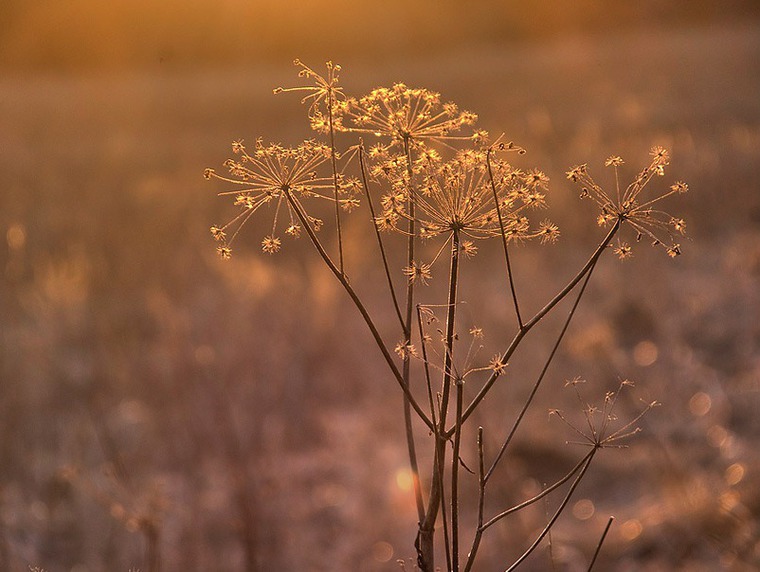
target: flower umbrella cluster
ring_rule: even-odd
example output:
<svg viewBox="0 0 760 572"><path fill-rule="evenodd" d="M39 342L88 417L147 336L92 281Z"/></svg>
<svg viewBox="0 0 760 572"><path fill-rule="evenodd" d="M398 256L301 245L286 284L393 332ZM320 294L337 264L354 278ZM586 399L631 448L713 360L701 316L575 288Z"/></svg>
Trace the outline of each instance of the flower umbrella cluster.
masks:
<svg viewBox="0 0 760 572"><path fill-rule="evenodd" d="M663 147L655 147L650 151L651 163L638 174L634 181L623 190L620 185L618 169L624 162L620 157L614 156L607 159L604 165L615 169L616 186L614 194L609 193L596 183L589 173L586 165L580 165L567 172L568 179L582 185L581 198L591 198L601 208L596 222L601 226L608 226L618 221L628 223L636 232L636 242L646 237L651 240L653 246L662 246L670 257L675 257L681 253L680 244L676 242L676 236L685 234L685 222L657 208L660 201L673 194L681 194L688 191L687 183L677 182L666 191L652 198L641 198L641 194L653 178L665 175L665 168L669 163L669 153ZM627 242L619 242L615 251L620 258L628 258L632 252L632 247Z"/></svg>
<svg viewBox="0 0 760 572"><path fill-rule="evenodd" d="M257 141L254 149L250 154L241 141L233 143L232 148L238 159L228 159L225 163L230 176L220 175L208 168L204 173L207 179L213 178L237 185L239 189L221 192L219 196L234 196L234 205L240 208L240 213L225 225L211 227L212 236L219 242L218 251L223 258L229 258L232 252L231 245L240 230L253 215L265 206L273 211L271 233L263 238L261 244L263 251L272 254L280 250L282 242L278 232L284 225L284 233L295 238L299 237L302 229L301 224L304 219L317 231L322 225L321 219L309 215L303 203L305 198L316 198L334 202L332 191L334 184L332 175L321 175L319 169L330 160L330 148L313 140L308 140L296 147L287 147L277 144L264 145L261 141ZM358 205L358 199L353 195L354 185L341 186L345 198L339 198L339 204L343 209L350 210Z"/></svg>
<svg viewBox="0 0 760 572"><path fill-rule="evenodd" d="M449 139L485 141L487 133L483 131L477 131L471 136L453 135L466 126L474 125L478 117L473 112L461 111L455 103L442 103L438 93L425 89L409 87L402 83L396 83L390 88L381 87L373 90L367 95L358 99L349 97L343 104L343 112L350 120L352 125L345 127L348 131L371 134L379 137L384 136L391 138L391 145L405 142L420 145L427 141L444 142Z"/></svg>

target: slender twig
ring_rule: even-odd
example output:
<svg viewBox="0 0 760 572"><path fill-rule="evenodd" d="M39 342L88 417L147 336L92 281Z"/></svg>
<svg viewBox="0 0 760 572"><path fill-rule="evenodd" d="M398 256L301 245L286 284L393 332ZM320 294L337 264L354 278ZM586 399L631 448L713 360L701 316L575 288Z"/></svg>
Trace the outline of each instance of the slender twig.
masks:
<svg viewBox="0 0 760 572"><path fill-rule="evenodd" d="M339 258L339 269L341 274L344 274L344 266L343 249L342 232L340 212L339 185L336 157L333 116L333 108L334 94L331 86L328 90L328 101L327 103L328 111L329 133L330 143L331 163L333 175L336 223Z"/></svg>
<svg viewBox="0 0 760 572"><path fill-rule="evenodd" d="M614 516L610 516L610 517L599 541L591 561L587 570L587 572L591 572L593 567L600 552L601 548L614 520Z"/></svg>
<svg viewBox="0 0 760 572"><path fill-rule="evenodd" d="M404 328L404 322L399 305L390 271L383 240L376 221L376 216L367 178L364 154L364 147L360 143L359 150L359 160L363 186L372 218L374 228L379 247L392 301L402 329Z"/></svg>
<svg viewBox="0 0 760 572"><path fill-rule="evenodd" d="M478 525L475 533L470 551L465 565L464 572L470 572L475 560L476 555L482 538L485 502L485 486L484 455L483 432L483 426L478 428L477 444L478 454Z"/></svg>
<svg viewBox="0 0 760 572"><path fill-rule="evenodd" d="M405 428L410 465L413 475L415 499L419 520L422 523L426 513L421 491L419 473L409 400L405 396L403 405ZM407 249L407 266L412 267L414 262L415 246L415 197L413 187L413 178L411 152L408 137L404 140L407 162L407 170L409 178L409 192L408 207L409 217L407 230L408 234ZM407 280L406 305L403 327L406 347L411 345L414 302L414 280ZM402 372L403 381L410 393L411 360L408 355L404 362Z"/></svg>
<svg viewBox="0 0 760 572"><path fill-rule="evenodd" d="M312 243L327 266L341 284L362 316L373 338L391 371L412 407L423 422L431 431L435 430L433 423L427 415L421 408L417 401L411 393L396 365L393 358L378 331L370 315L346 277L332 261L311 227L307 218L295 200L287 192L287 198L307 232Z"/></svg>
<svg viewBox="0 0 760 572"><path fill-rule="evenodd" d="M509 284L514 306L519 329L524 327L520 311L513 275L509 253L508 244L508 240L505 229L497 192L492 170L491 158L492 148L489 148L486 154L486 160L489 182L493 195L502 239Z"/></svg>
<svg viewBox="0 0 760 572"><path fill-rule="evenodd" d="M499 513L478 528L484 531L502 519L509 515L521 510L530 505L540 500L561 486L573 477L592 457L596 449L592 449L589 453L578 462L566 475L538 494L526 500L521 503Z"/></svg>
<svg viewBox="0 0 760 572"><path fill-rule="evenodd" d="M435 428L434 431L437 435L437 426L438 428L436 409L434 400L430 373L430 369L427 352L427 342L422 323L421 307L418 303L417 308L417 317L423 365L425 376L432 422Z"/></svg>
<svg viewBox="0 0 760 572"><path fill-rule="evenodd" d="M580 472L572 484L561 504L542 531L531 545L505 572L512 572L535 550L559 517L569 502L572 495L584 476L589 467L598 448L593 448L586 457L588 457Z"/></svg>
<svg viewBox="0 0 760 572"><path fill-rule="evenodd" d="M579 291L560 332L548 357L531 391L513 425L499 452L493 462L486 475L485 480L488 481L502 458L513 437L522 421L537 392L560 345L566 333L595 268L594 264L588 271Z"/></svg>
<svg viewBox="0 0 760 572"><path fill-rule="evenodd" d="M452 455L451 484L452 530L451 534L452 540L452 558L453 572L459 572L459 498L458 489L459 461L461 441L462 425L461 421L463 400L463 390L464 380L456 379L456 416L453 451Z"/></svg>

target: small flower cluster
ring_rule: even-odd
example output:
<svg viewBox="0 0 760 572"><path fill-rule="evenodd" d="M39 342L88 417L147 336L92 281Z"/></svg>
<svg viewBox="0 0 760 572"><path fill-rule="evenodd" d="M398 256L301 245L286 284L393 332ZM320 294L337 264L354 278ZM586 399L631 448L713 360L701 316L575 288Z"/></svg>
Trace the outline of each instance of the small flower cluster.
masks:
<svg viewBox="0 0 760 572"><path fill-rule="evenodd" d="M667 150L661 147L655 147L650 151L651 163L640 172L631 184L623 190L620 186L618 168L624 164L622 158L615 156L606 159L605 166L615 168L616 188L614 194L609 193L596 183L589 173L586 165L580 165L567 172L567 178L576 183L582 185L581 198L591 198L601 208L597 221L600 226L609 226L617 221L629 224L636 232L636 242L646 237L651 240L653 246L662 246L670 257L675 257L681 253L680 244L676 241L675 236L684 234L686 225L683 219L674 217L656 207L659 202L671 195L684 193L688 191L687 183L677 182L666 191L652 198L642 199L640 195L654 177L663 176L670 159ZM629 243L619 242L615 251L621 259L631 257L632 249Z"/></svg>
<svg viewBox="0 0 760 572"><path fill-rule="evenodd" d="M543 242L555 242L559 235L558 227L546 219L536 229L532 229L526 214L531 209L539 210L546 206L545 195L549 177L537 170L523 172L500 160L487 160L489 150L468 150L458 151L451 160L444 162L437 153L427 152L417 162L412 172L419 175L419 184L413 187L407 184L404 157L395 156L381 162L375 173L391 181L391 190L381 198L382 213L375 219L379 229L403 232L400 224L413 218L408 209L412 193L416 209L414 216L418 235L424 239L444 235L449 238L454 232L475 239L484 239L504 234L508 240L521 240L538 238ZM462 252L469 257L477 253L477 247L470 241L466 240L461 243Z"/></svg>
<svg viewBox="0 0 760 572"><path fill-rule="evenodd" d="M280 250L282 242L278 232L283 225L285 234L297 239L301 234L303 221L307 222L317 232L322 226L322 220L309 215L303 204L303 199L314 198L335 201L330 191L334 184L333 176L319 174L319 170L330 158L330 148L318 142L309 139L296 147L287 147L277 144L264 145L259 139L250 154L241 140L233 143L232 152L240 158L226 160L225 165L229 171L229 176L220 175L212 169L207 169L204 176L208 179L217 179L237 185L240 189L221 192L219 196L234 196L234 206L239 207L241 212L224 226L211 226L212 237L219 243L218 250L222 258L229 258L232 252L231 245L240 230L253 214L265 206L273 210L271 233L262 239L261 246L264 252L274 254ZM355 186L347 182L340 187L345 197L338 200L343 210L351 210L358 205L358 199L354 196ZM286 221L282 223L282 212L286 211Z"/></svg>
<svg viewBox="0 0 760 572"><path fill-rule="evenodd" d="M474 125L478 117L473 113L460 110L455 103L441 103L440 94L425 89L411 88L402 83L398 83L389 88L381 87L373 90L367 95L358 99L354 98L347 99L343 108L352 124L347 130L356 132L388 137L392 140L389 146L406 141L419 145L427 141L443 141L447 139L454 139L484 141L488 135L483 131L477 131L471 136L451 135L466 126Z"/></svg>

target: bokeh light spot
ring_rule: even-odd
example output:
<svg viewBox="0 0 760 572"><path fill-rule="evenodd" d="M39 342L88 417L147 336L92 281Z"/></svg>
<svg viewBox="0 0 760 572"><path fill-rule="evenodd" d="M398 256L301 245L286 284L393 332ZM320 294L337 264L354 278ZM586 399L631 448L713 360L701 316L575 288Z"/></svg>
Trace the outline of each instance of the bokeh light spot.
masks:
<svg viewBox="0 0 760 572"><path fill-rule="evenodd" d="M729 436L728 431L723 427L719 425L713 425L708 429L707 433L707 437L711 445L715 447L719 447L723 446L726 442Z"/></svg>
<svg viewBox="0 0 760 572"><path fill-rule="evenodd" d="M704 416L709 412L712 406L712 400L710 396L703 392L699 392L694 394L689 401L689 411L695 416Z"/></svg>
<svg viewBox="0 0 760 572"><path fill-rule="evenodd" d="M375 561L383 563L390 561L394 554L394 550L393 546L389 543L384 541L379 541L374 544L372 548L372 554Z"/></svg>
<svg viewBox="0 0 760 572"><path fill-rule="evenodd" d="M591 500L587 499L581 499L575 503L573 507L572 512L575 517L580 520L588 520L593 516L595 512L595 508L594 504Z"/></svg>
<svg viewBox="0 0 760 572"><path fill-rule="evenodd" d="M399 469L396 471L395 478L396 484L401 491L407 492L412 490L414 481L413 476L410 469Z"/></svg>
<svg viewBox="0 0 760 572"><path fill-rule="evenodd" d="M637 538L643 532L643 527L640 521L636 519L630 519L621 525L621 534L625 540L631 541Z"/></svg>
<svg viewBox="0 0 760 572"><path fill-rule="evenodd" d="M636 364L643 367L650 366L655 363L658 358L658 348L652 341L646 340L636 344L633 350L633 357Z"/></svg>
<svg viewBox="0 0 760 572"><path fill-rule="evenodd" d="M734 463L727 468L724 474L725 481L729 485L735 485L742 481L745 475L745 467L740 463Z"/></svg>

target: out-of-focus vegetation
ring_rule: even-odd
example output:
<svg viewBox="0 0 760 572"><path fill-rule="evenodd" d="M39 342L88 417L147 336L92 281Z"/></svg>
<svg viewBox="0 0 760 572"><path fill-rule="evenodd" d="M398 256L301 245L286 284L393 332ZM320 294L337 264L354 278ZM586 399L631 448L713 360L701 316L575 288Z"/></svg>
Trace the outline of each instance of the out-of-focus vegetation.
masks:
<svg viewBox="0 0 760 572"><path fill-rule="evenodd" d="M482 116L479 124L527 147L526 165L540 164L552 179L549 214L563 229L562 241L540 260L527 245L516 254L523 290L536 306L584 258L595 239L587 223L594 215L563 176L568 167L620 154L633 169L654 143L673 149L673 172L691 185L682 210L691 238L676 261L640 249L629 263L606 260L524 432L502 481L505 503L537 491L569 462L565 429L545 417L550 406L573 412L573 400L559 390L567 377L582 375L599 391L616 387L618 374L638 381L638 396L663 401L630 449L607 454L591 472L570 514L553 536L552 553L558 570L583 570L609 514L618 517L598 563L599 570L754 570L758 569L760 394L760 287L760 34L754 2L688 3L690 10L665 3L572 3L574 10L505 3L389 3L360 9L338 1L289 9L288 3L159 3L30 2L7 0L0 4L0 340L0 570L23 571L36 564L51 572L144 569L160 558L165 570L394 570L396 558L410 558L415 519L399 418L401 396L388 379L376 377L380 357L366 352L362 326L324 270L314 264L306 245L294 244L274 262L241 236L233 263L217 261L207 228L231 214L202 177L203 167L220 165L230 140L260 136L292 143L302 135L292 117L293 102L271 97L271 87L292 82L291 57L352 60L342 76L355 92L397 80L433 88ZM484 555L483 570L494 569L545 522L544 506L499 533L500 548ZM360 272L362 252L347 250L357 285L371 295L381 277ZM471 314L493 303L501 285L485 274ZM506 329L497 311L483 329L496 335ZM504 393L521 399L518 379ZM532 569L547 569L545 552ZM545 355L538 335L535 355Z"/></svg>
<svg viewBox="0 0 760 572"><path fill-rule="evenodd" d="M5 0L0 8L0 65L14 69L111 69L115 67L239 65L264 60L279 63L283 55L307 59L316 54L343 62L382 53L384 57L445 54L458 50L462 45L509 44L569 35L619 33L644 26L665 32L678 27L742 22L760 17L760 7L752 0L690 0L687 4L654 0L576 0L572 2L469 1L466 7L454 0L355 2L348 0L321 0L317 2L250 0L225 0L217 2L198 0L113 0L107 3L94 0Z"/></svg>

